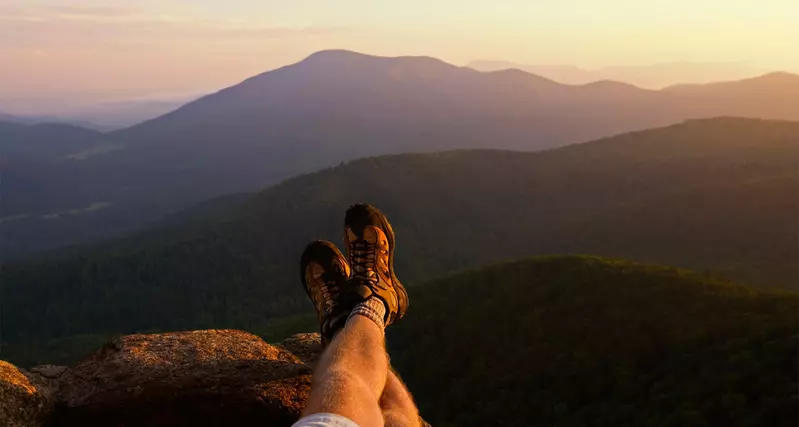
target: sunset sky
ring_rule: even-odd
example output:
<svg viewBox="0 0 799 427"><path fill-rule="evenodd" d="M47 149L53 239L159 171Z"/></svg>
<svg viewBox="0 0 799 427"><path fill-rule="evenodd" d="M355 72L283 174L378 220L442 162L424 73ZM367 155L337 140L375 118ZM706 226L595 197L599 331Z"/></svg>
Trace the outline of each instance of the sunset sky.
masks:
<svg viewBox="0 0 799 427"><path fill-rule="evenodd" d="M585 67L645 64L676 61L739 62L769 70L799 70L799 0L492 0L414 0L392 1L362 0L125 0L49 1L29 0L0 0L0 99L36 98L80 101L179 96L218 89L258 73L292 62L321 49L342 48L382 55L431 55L459 65L477 59L498 59L537 64L570 64Z"/></svg>

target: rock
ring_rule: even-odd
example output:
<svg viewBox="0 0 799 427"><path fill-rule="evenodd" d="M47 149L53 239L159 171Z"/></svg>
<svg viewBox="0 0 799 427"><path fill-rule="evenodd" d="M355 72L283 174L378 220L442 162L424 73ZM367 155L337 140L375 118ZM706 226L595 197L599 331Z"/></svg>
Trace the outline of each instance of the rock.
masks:
<svg viewBox="0 0 799 427"><path fill-rule="evenodd" d="M57 404L58 392L60 384L60 378L68 368L63 366L48 365L44 365L33 368L25 374L28 379L36 388L44 399L45 405L43 406L42 417L44 420L51 418L51 412Z"/></svg>
<svg viewBox="0 0 799 427"><path fill-rule="evenodd" d="M52 406L51 391L44 386L38 386L35 381L31 381L25 373L9 363L0 361L0 427L27 427L40 426L46 417Z"/></svg>
<svg viewBox="0 0 799 427"><path fill-rule="evenodd" d="M85 361L63 373L60 379L58 421L60 427L95 425L122 426L219 426L236 425L289 426L298 419L310 389L311 369L285 349L270 345L254 335L226 329L148 335L135 335L118 338Z"/></svg>
<svg viewBox="0 0 799 427"><path fill-rule="evenodd" d="M291 336L280 343L280 346L289 351L300 359L304 363L310 366L314 366L315 363L322 351L321 337L319 333L302 333Z"/></svg>
<svg viewBox="0 0 799 427"><path fill-rule="evenodd" d="M59 379L68 368L64 366L48 365L43 365L32 368L29 372L32 374L37 374L47 379Z"/></svg>
<svg viewBox="0 0 799 427"><path fill-rule="evenodd" d="M25 372L5 362L0 362L0 427L35 427L110 426L118 427L229 426L290 427L299 417L311 387L311 367L322 351L320 334L297 334L274 346L249 333L231 330L209 330L202 331L126 336L115 339L88 359L72 368L48 365L37 367ZM430 426L422 420L422 426Z"/></svg>

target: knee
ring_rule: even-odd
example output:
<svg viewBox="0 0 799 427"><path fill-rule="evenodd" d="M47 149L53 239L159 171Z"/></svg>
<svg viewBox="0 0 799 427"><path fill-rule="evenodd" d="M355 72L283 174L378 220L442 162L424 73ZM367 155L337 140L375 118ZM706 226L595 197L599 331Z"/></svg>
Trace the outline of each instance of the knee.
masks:
<svg viewBox="0 0 799 427"><path fill-rule="evenodd" d="M334 413L348 418L359 425L366 426L373 426L384 425L382 415L376 398L366 383L361 378L347 370L332 369L315 377L313 386L303 414L308 415L320 413Z"/></svg>
<svg viewBox="0 0 799 427"><path fill-rule="evenodd" d="M315 388L321 390L325 395L338 396L349 396L364 400L374 400L374 395L368 383L360 377L345 369L331 369L326 372L315 375L314 380Z"/></svg>
<svg viewBox="0 0 799 427"><path fill-rule="evenodd" d="M420 421L417 416L410 420L408 415L399 411L391 410L389 411L384 411L383 416L386 427L420 427Z"/></svg>

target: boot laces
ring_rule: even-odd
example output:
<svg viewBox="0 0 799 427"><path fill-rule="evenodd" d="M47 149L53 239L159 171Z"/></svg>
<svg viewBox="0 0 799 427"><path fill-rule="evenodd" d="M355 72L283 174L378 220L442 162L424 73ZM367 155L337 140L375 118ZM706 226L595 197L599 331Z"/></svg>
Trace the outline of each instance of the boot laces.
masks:
<svg viewBox="0 0 799 427"><path fill-rule="evenodd" d="M353 278L367 281L373 284L377 283L379 279L376 270L375 272L376 254L377 250L376 245L362 239L353 241L350 245L351 262L350 262L353 274Z"/></svg>
<svg viewBox="0 0 799 427"><path fill-rule="evenodd" d="M337 265L333 271L327 271L317 278L320 284L320 288L325 307L325 311L330 312L337 306L338 297L341 293L340 282L340 277L342 273L340 266Z"/></svg>

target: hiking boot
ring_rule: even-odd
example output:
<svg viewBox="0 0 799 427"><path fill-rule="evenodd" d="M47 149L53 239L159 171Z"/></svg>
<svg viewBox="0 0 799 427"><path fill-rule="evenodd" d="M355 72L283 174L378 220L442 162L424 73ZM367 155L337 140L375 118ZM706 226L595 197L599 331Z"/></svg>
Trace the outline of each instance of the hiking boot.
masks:
<svg viewBox="0 0 799 427"><path fill-rule="evenodd" d="M406 290L396 276L393 265L395 244L395 235L386 217L377 209L367 204L356 204L346 211L345 224L345 241L348 258L352 271L350 279L350 286L358 300L363 301L373 296L383 301L386 307L385 325L388 326L405 316L409 302Z"/></svg>
<svg viewBox="0 0 799 427"><path fill-rule="evenodd" d="M350 291L348 279L350 275L350 268L344 256L333 243L326 241L315 241L307 246L301 258L301 278L305 289L315 308L320 325L323 346L331 341L335 333L343 327L355 303L349 296L350 304L346 304Z"/></svg>

